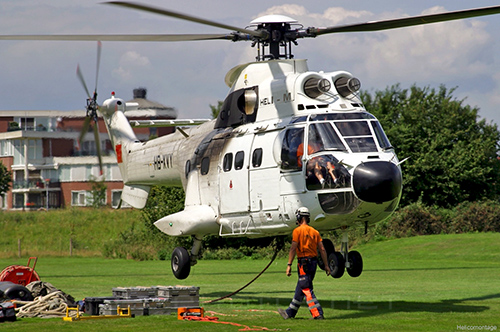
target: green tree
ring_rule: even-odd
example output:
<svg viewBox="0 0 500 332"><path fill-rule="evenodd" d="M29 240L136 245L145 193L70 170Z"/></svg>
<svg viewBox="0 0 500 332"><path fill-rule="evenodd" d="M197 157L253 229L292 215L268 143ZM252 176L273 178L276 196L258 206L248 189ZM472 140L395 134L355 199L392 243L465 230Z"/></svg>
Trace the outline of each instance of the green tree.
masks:
<svg viewBox="0 0 500 332"><path fill-rule="evenodd" d="M166 216L183 210L185 197L183 189L178 187L153 186L150 191L146 205L142 211L143 216L145 221L146 227L155 233L160 232L154 225L156 221Z"/></svg>
<svg viewBox="0 0 500 332"><path fill-rule="evenodd" d="M100 208L104 206L106 201L106 192L107 188L104 182L104 179L98 181L95 177L91 176L89 180L91 187L90 195L89 197L89 201L90 205L94 208Z"/></svg>
<svg viewBox="0 0 500 332"><path fill-rule="evenodd" d="M221 110L223 105L223 101L218 101L218 104L216 106L212 105L209 105L211 109L211 113L212 119L216 119Z"/></svg>
<svg viewBox="0 0 500 332"><path fill-rule="evenodd" d="M9 190L12 177L12 174L5 166L0 160L0 196L3 195Z"/></svg>
<svg viewBox="0 0 500 332"><path fill-rule="evenodd" d="M376 116L384 128L400 159L411 157L402 166L404 182L402 206L419 201L425 204L446 207L454 206L463 201L475 201L483 199L498 199L500 191L500 164L497 153L499 145L500 135L496 125L479 119L478 109L464 104L464 100L458 100L452 96L455 89L448 90L442 85L438 89L413 86L409 89L402 89L398 84L383 91L377 91L372 95L366 92L362 92L362 99L368 111Z"/></svg>

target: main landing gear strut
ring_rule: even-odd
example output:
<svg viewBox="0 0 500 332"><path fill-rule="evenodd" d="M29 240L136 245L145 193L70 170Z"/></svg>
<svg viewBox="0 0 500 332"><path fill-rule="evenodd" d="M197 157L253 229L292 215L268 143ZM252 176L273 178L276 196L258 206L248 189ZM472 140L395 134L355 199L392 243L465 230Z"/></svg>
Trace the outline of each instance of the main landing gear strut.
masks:
<svg viewBox="0 0 500 332"><path fill-rule="evenodd" d="M191 267L197 263L197 260L200 249L201 249L202 239L194 235L193 240L193 246L190 254L186 249L182 247L176 247L172 254L171 261L171 265L172 271L174 275L177 279L185 279L189 276Z"/></svg>
<svg viewBox="0 0 500 332"><path fill-rule="evenodd" d="M347 230L344 230L342 237L341 249L340 252L335 251L333 243L328 239L324 239L323 244L327 253L327 258L331 273L333 278L339 278L343 276L345 270L352 277L358 277L361 275L363 268L363 263L361 255L358 251L348 251L348 239ZM320 256L318 260L320 268L324 270L324 265Z"/></svg>

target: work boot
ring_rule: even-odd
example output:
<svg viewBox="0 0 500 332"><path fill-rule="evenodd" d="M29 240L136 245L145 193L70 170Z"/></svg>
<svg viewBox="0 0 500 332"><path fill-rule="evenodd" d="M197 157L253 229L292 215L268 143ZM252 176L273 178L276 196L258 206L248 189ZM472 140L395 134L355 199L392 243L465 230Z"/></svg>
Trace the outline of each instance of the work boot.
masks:
<svg viewBox="0 0 500 332"><path fill-rule="evenodd" d="M316 320L323 320L324 318L324 316L323 315L319 315L319 316L313 318Z"/></svg>
<svg viewBox="0 0 500 332"><path fill-rule="evenodd" d="M278 308L278 311L279 313L285 320L289 318L289 317L285 310L280 308Z"/></svg>

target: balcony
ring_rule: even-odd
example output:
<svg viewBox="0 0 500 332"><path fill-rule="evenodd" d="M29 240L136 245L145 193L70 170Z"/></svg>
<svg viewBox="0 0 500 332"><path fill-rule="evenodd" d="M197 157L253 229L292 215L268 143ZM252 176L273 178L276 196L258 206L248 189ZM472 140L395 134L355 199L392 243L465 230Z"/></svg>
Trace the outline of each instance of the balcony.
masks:
<svg viewBox="0 0 500 332"><path fill-rule="evenodd" d="M55 209L61 207L61 194L60 190L55 192L48 192L48 201L47 199L46 192L34 193L31 192L27 194L21 193L13 193L13 209L21 210L26 210Z"/></svg>
<svg viewBox="0 0 500 332"><path fill-rule="evenodd" d="M33 192L37 192L49 190L49 191L60 190L60 182L49 182L47 187L45 180L40 179L32 179L28 180L20 180L12 182L12 191L15 192L26 191Z"/></svg>

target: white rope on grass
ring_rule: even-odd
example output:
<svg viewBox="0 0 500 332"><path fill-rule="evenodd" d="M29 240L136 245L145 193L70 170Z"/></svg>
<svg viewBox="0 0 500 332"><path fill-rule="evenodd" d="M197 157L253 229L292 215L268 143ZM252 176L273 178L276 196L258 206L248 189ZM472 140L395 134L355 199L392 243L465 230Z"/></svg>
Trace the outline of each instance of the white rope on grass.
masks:
<svg viewBox="0 0 500 332"><path fill-rule="evenodd" d="M33 301L18 301L20 300L12 301L18 306L16 317L19 318L30 318L34 317L49 318L66 316L67 308L66 299L64 296L62 291L55 291L43 296L36 297ZM70 311L69 316L76 316L76 311Z"/></svg>

